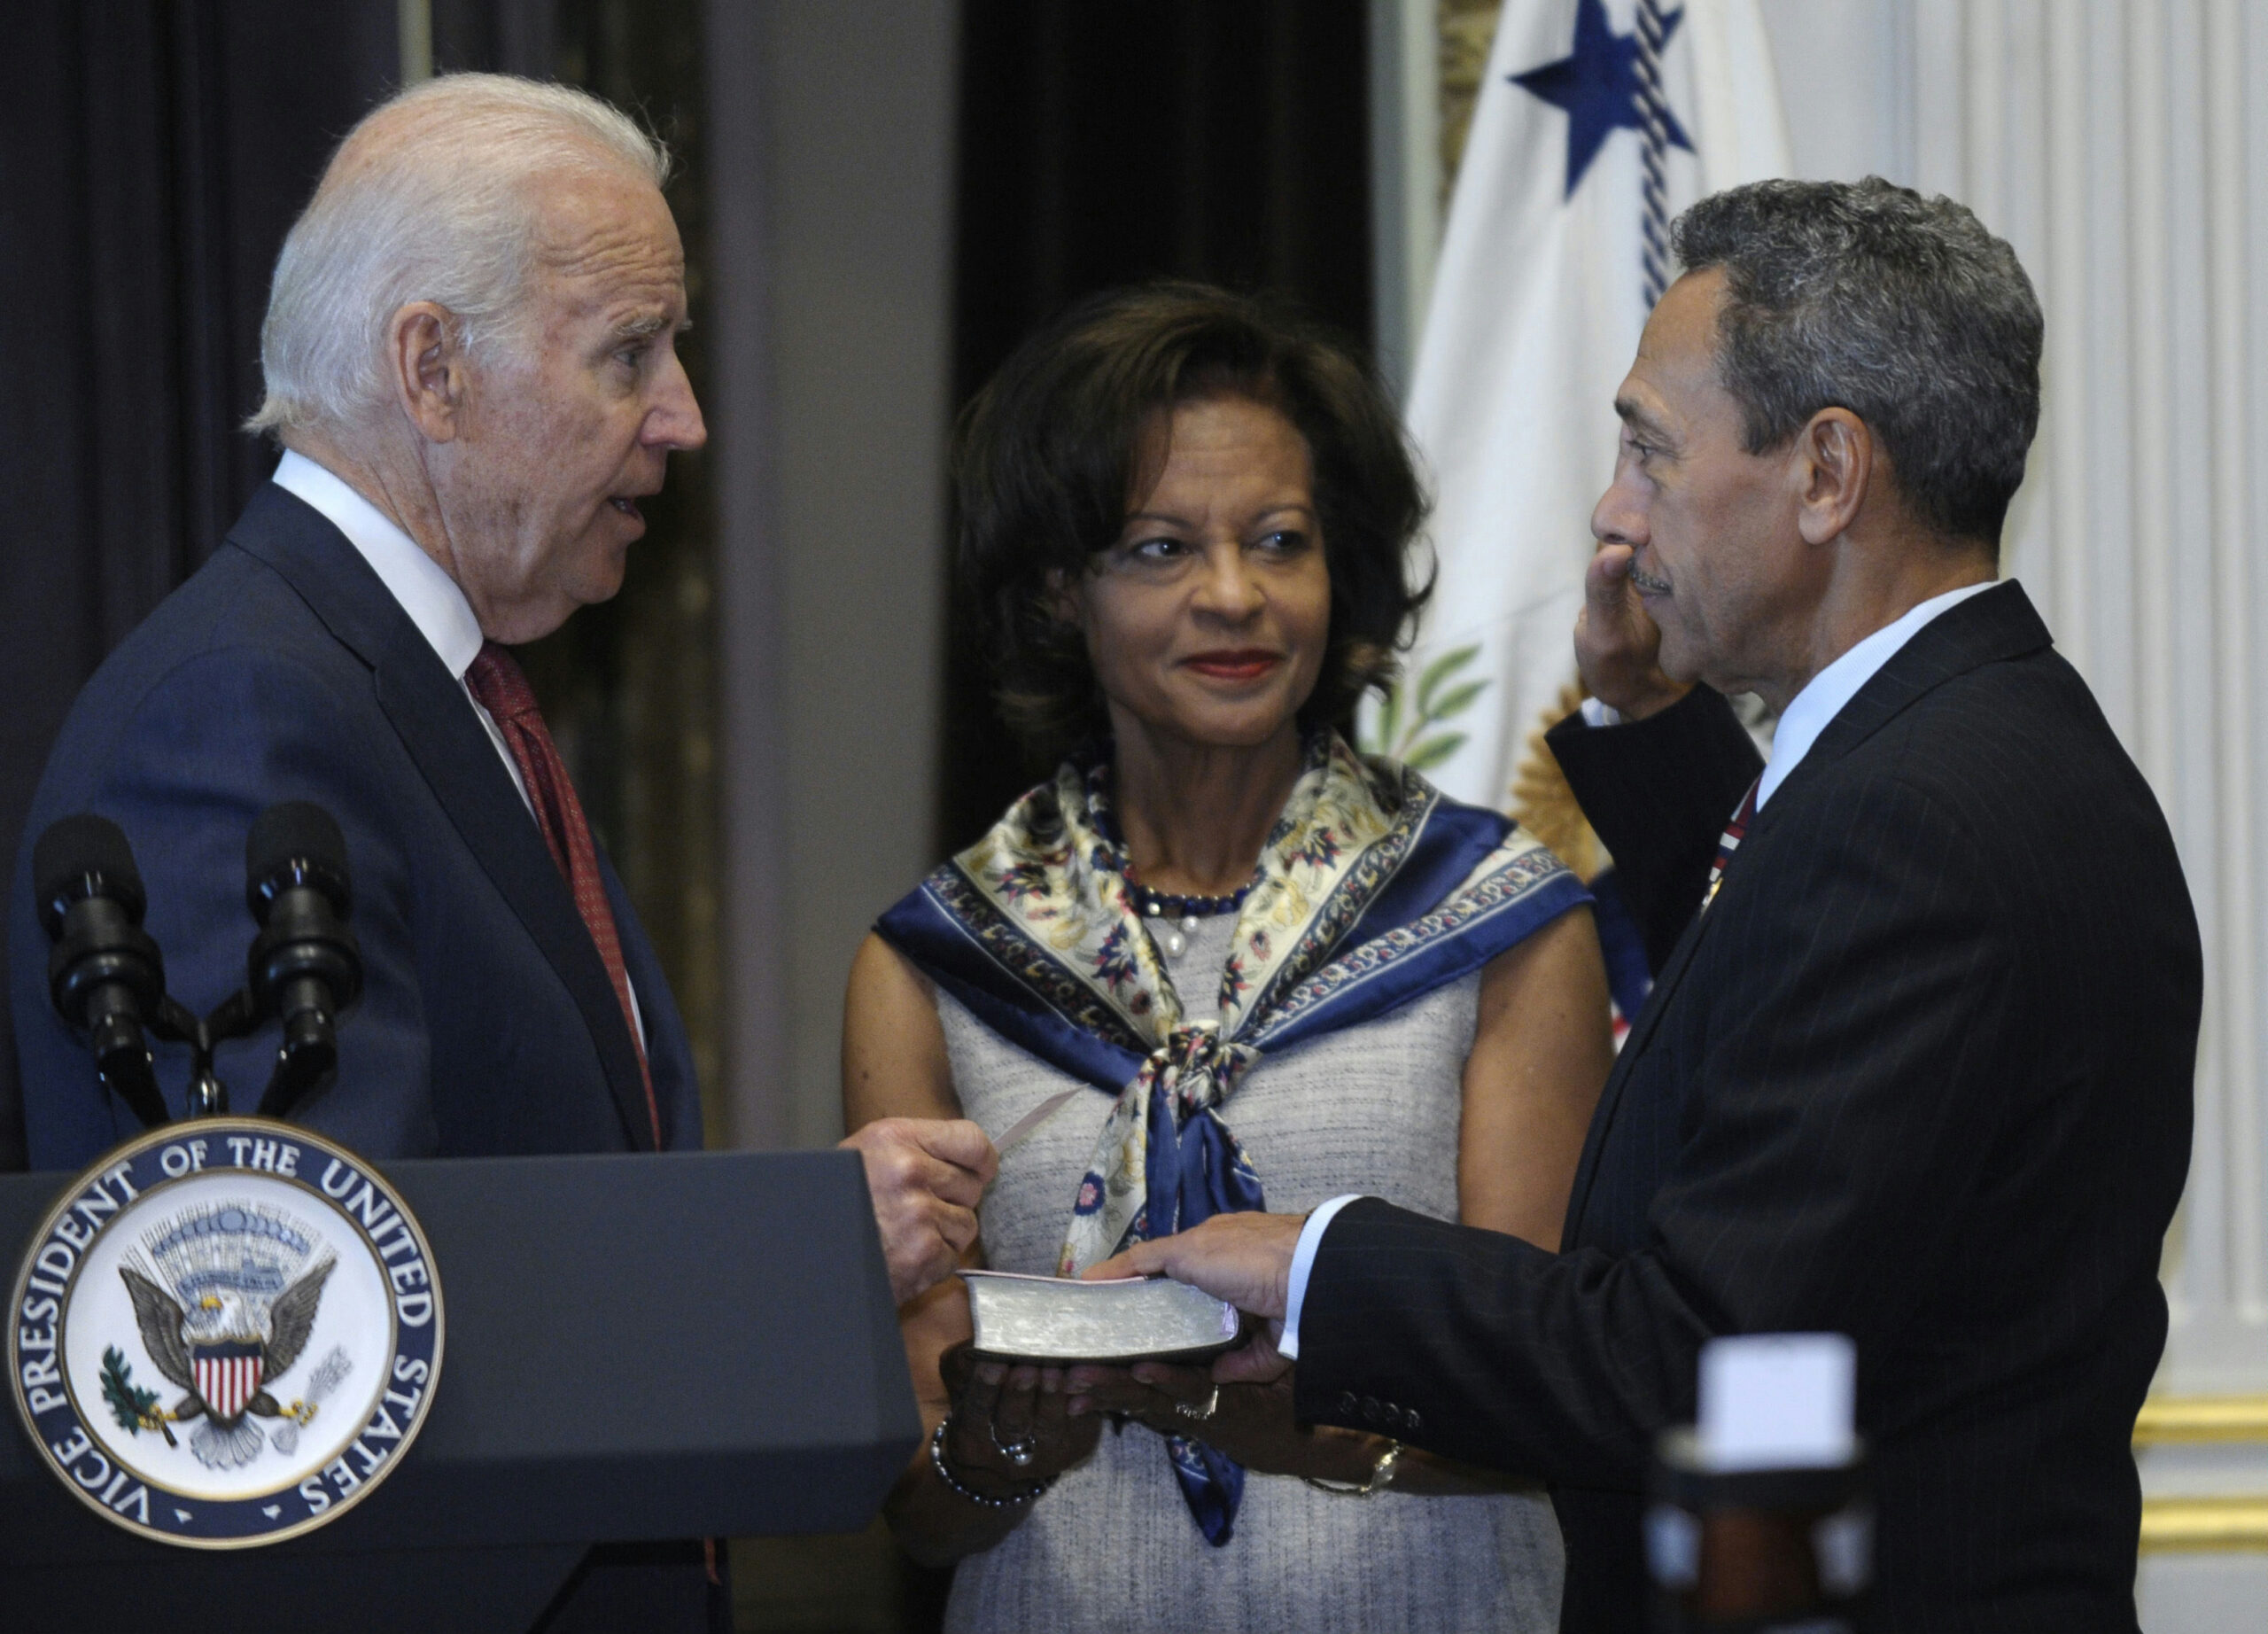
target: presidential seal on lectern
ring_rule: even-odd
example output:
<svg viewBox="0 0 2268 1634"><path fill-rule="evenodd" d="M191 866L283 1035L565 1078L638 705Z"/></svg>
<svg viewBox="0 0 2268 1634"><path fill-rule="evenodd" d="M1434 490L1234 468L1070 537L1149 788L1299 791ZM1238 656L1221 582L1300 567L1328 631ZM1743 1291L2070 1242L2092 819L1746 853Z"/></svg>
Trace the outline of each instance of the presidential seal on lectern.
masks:
<svg viewBox="0 0 2268 1634"><path fill-rule="evenodd" d="M442 1361L442 1299L431 1251L413 1216L379 1173L343 1148L291 1124L261 1117L223 1116L163 1124L110 1151L72 1182L35 1233L15 1282L7 1343L12 1391L33 1442L69 1491L109 1521L143 1536L195 1548L241 1548L280 1541L328 1523L388 1476L424 1421Z"/></svg>

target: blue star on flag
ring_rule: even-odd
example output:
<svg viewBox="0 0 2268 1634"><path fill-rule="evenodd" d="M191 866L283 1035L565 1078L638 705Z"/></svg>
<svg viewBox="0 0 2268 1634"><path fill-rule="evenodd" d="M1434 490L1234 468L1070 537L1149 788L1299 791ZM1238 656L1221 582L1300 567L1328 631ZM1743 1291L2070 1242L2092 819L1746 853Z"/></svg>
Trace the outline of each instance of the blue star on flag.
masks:
<svg viewBox="0 0 2268 1634"><path fill-rule="evenodd" d="M1616 129L1644 130L1641 89L1637 71L1641 45L1635 35L1612 33L1602 0L1579 0L1572 55L1508 78L1526 90L1565 111L1569 118L1565 192L1571 198L1609 135ZM1694 151L1685 133L1665 105L1663 112L1669 142L1679 148ZM1664 17L1663 43L1666 46L1682 18L1682 8Z"/></svg>

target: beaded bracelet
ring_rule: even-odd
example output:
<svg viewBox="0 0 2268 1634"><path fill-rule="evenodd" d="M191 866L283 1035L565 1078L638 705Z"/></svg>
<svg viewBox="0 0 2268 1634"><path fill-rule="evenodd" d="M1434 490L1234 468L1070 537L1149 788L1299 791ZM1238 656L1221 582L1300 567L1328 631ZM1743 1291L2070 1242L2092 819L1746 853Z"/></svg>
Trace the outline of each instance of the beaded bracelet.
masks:
<svg viewBox="0 0 2268 1634"><path fill-rule="evenodd" d="M944 1445L950 1418L939 1423L929 1442L929 1459L938 1477L955 1494L975 1504L990 1508L1011 1508L1030 1502L1047 1490L1052 1483L1052 1479L1034 1482L1023 1491L1006 1497L991 1497L967 1487L951 1472L944 1457Z"/></svg>

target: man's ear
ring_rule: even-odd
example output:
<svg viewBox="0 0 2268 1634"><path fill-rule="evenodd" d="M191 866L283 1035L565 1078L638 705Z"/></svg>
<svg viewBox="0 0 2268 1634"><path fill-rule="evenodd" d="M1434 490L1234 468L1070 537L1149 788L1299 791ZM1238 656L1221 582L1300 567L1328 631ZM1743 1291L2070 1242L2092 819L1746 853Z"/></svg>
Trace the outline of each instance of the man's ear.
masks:
<svg viewBox="0 0 2268 1634"><path fill-rule="evenodd" d="M1818 411L1796 436L1790 478L1796 489L1799 530L1806 543L1821 546L1838 537L1857 519L1871 485L1878 452L1873 434L1863 420L1845 408L1832 407Z"/></svg>
<svg viewBox="0 0 2268 1634"><path fill-rule="evenodd" d="M446 444L462 435L470 400L468 370L456 320L446 308L427 300L407 304L394 314L388 331L387 364L399 404L427 441Z"/></svg>

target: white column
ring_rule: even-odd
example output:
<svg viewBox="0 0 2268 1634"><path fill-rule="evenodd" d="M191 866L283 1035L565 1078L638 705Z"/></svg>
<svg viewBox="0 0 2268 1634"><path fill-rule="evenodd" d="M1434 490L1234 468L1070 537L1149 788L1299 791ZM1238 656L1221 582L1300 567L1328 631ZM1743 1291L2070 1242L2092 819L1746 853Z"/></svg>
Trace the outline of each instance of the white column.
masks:
<svg viewBox="0 0 2268 1634"><path fill-rule="evenodd" d="M1441 233L1439 52L1434 0L1368 0L1371 108L1371 169L1373 230L1374 345L1378 367L1397 401L1405 393L1423 323Z"/></svg>
<svg viewBox="0 0 2268 1634"><path fill-rule="evenodd" d="M850 960L873 919L932 867L943 616L959 4L875 5L837 0L735 4L707 8L717 259L712 298L718 332L718 437L726 802L729 1085L733 1142L750 1146L819 1145L840 1135L839 1047L843 988Z"/></svg>

